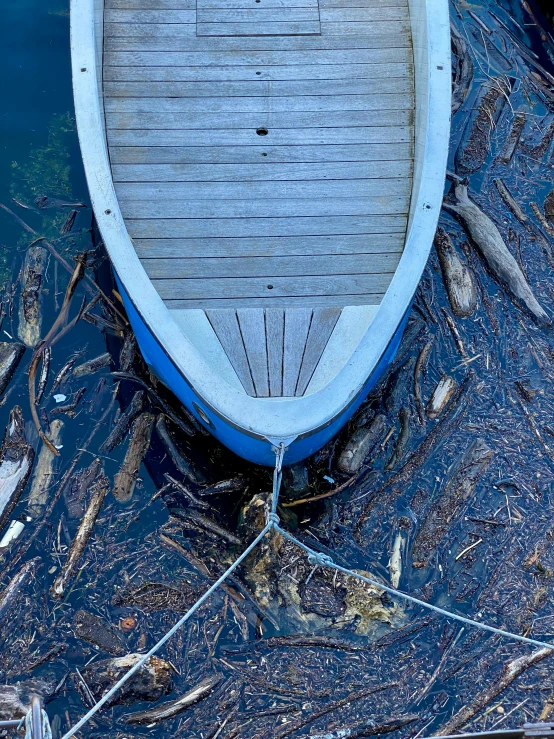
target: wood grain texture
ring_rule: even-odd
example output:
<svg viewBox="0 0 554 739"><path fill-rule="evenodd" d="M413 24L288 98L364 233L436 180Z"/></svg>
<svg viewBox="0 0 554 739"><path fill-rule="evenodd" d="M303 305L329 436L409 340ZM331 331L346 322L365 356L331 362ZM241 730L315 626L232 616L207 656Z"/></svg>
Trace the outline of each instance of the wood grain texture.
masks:
<svg viewBox="0 0 554 739"><path fill-rule="evenodd" d="M332 333L341 313L341 308L326 307L324 308L314 308L300 368L295 390L295 396L303 396Z"/></svg>
<svg viewBox="0 0 554 739"><path fill-rule="evenodd" d="M284 318L285 312L283 308L265 308L266 335L268 362L268 369L270 393L271 396L282 396L283 388L283 362L284 340Z"/></svg>
<svg viewBox="0 0 554 739"><path fill-rule="evenodd" d="M268 397L270 393L269 388L268 362L266 337L265 316L263 308L245 308L236 311L241 332L257 397Z"/></svg>
<svg viewBox="0 0 554 739"><path fill-rule="evenodd" d="M235 310L216 309L205 311L211 325L214 330L246 392L250 395L255 395L255 390L243 340ZM170 307L176 308L193 306L180 306L175 303Z"/></svg>

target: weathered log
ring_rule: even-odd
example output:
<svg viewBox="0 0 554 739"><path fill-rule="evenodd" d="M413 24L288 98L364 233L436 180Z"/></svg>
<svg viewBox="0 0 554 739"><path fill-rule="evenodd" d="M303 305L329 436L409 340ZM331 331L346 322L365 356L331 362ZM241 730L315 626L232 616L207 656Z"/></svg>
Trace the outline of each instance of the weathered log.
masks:
<svg viewBox="0 0 554 739"><path fill-rule="evenodd" d="M57 463L60 458L53 454L49 447L43 444L40 450L34 470L31 485L29 496L28 508L29 514L32 518L39 518L42 514L48 502L48 492L56 472ZM50 441L56 446L60 446L63 427L63 420L56 419L50 423Z"/></svg>
<svg viewBox="0 0 554 739"><path fill-rule="evenodd" d="M91 498L61 571L50 588L50 593L53 598L59 598L63 597L66 587L76 570L94 527L99 512L105 496L110 486L108 478L102 475L93 486Z"/></svg>
<svg viewBox="0 0 554 739"><path fill-rule="evenodd" d="M438 255L444 282L451 307L455 316L466 317L472 315L476 307L477 301L477 294L471 273L467 266L462 262L448 234L443 228L439 227L436 234L434 242Z"/></svg>
<svg viewBox="0 0 554 739"><path fill-rule="evenodd" d="M422 381L426 374L427 367L427 363L433 344L433 340L431 339L424 345L419 354L414 369L414 397L419 420L420 424L425 428L425 419L423 407L423 396Z"/></svg>
<svg viewBox="0 0 554 739"><path fill-rule="evenodd" d="M21 590L27 583L30 578L35 572L41 561L40 558L35 558L24 564L12 579L0 595L0 623L4 622L7 616L9 616L9 610L13 602Z"/></svg>
<svg viewBox="0 0 554 739"><path fill-rule="evenodd" d="M0 342L0 396L3 394L12 378L25 350L25 345L15 342Z"/></svg>
<svg viewBox="0 0 554 739"><path fill-rule="evenodd" d="M384 437L386 428L386 417L381 414L377 414L369 426L358 429L348 441L339 458L337 465L340 470L348 474L354 474L359 470L369 454Z"/></svg>
<svg viewBox="0 0 554 739"><path fill-rule="evenodd" d="M403 407L399 410L400 432L393 452L389 460L385 466L386 470L394 469L403 458L411 436L411 432L410 421L411 417L409 408Z"/></svg>
<svg viewBox="0 0 554 739"><path fill-rule="evenodd" d="M90 488L100 472L101 468L101 459L95 458L88 467L75 473L67 485L64 490L64 497L66 504L68 514L70 518L80 518L84 515L85 507L84 501L87 492Z"/></svg>
<svg viewBox="0 0 554 739"><path fill-rule="evenodd" d="M171 680L172 666L167 662L155 656L151 656L143 666L133 675L107 703L107 707L122 703L131 703L135 701L157 701L171 690ZM86 667L82 672L84 678L93 693L97 696L101 696L109 689L130 669L144 656L135 652L124 656L95 662Z"/></svg>
<svg viewBox="0 0 554 739"><path fill-rule="evenodd" d="M100 452L105 453L111 452L114 448L120 444L128 432L133 422L142 410L144 401L144 391L137 391L133 396L131 402L119 418L115 426L107 438L100 447Z"/></svg>
<svg viewBox="0 0 554 739"><path fill-rule="evenodd" d="M505 142L501 153L498 157L498 162L505 164L509 164L513 157L519 143L522 132L526 121L526 117L525 113L519 112L514 117L510 131Z"/></svg>
<svg viewBox="0 0 554 739"><path fill-rule="evenodd" d="M41 370L35 400L35 405L39 405L41 401L45 391L47 383L52 354L51 348L47 346L42 353L41 362Z"/></svg>
<svg viewBox="0 0 554 739"><path fill-rule="evenodd" d="M451 24L451 40L452 54L454 63L453 78L453 83L451 111L453 117L466 100L473 79L474 69L473 63L465 39L457 30L453 24Z"/></svg>
<svg viewBox="0 0 554 739"><path fill-rule="evenodd" d="M2 446L0 450L0 531L8 520L10 515L27 483L31 470L34 458L34 450L27 442L25 434L25 426L20 406L15 406L11 412L9 421L4 436Z"/></svg>
<svg viewBox="0 0 554 739"><path fill-rule="evenodd" d="M160 414L156 423L156 431L174 465L185 478L191 482L195 483L199 483L198 475L193 466L180 450L177 447L168 429L164 414Z"/></svg>
<svg viewBox="0 0 554 739"><path fill-rule="evenodd" d="M427 405L426 413L429 419L434 420L440 416L448 404L458 385L456 381L451 377L444 375L437 384Z"/></svg>
<svg viewBox="0 0 554 739"><path fill-rule="evenodd" d="M76 366L73 370L73 377L79 377L86 376L92 374L105 367L109 367L112 361L111 354L107 352L80 365Z"/></svg>
<svg viewBox="0 0 554 739"><path fill-rule="evenodd" d="M34 348L38 343L41 337L42 319L42 293L41 289L48 258L48 253L46 249L40 246L32 246L27 249L22 278L22 289L19 310L18 338L28 347Z"/></svg>
<svg viewBox="0 0 554 739"><path fill-rule="evenodd" d="M135 420L132 428L130 440L122 466L114 478L113 495L120 503L126 503L131 500L142 461L149 447L155 416L150 413L144 413Z"/></svg>
<svg viewBox="0 0 554 739"><path fill-rule="evenodd" d="M539 325L551 324L551 320L536 299L522 272L515 259L506 246L495 224L478 206L469 199L466 185L459 181L455 188L456 203L445 201L444 208L460 219L474 243L481 253L492 275L507 289L520 305L526 309Z"/></svg>
<svg viewBox="0 0 554 739"><path fill-rule="evenodd" d="M32 696L39 695L43 700L52 696L55 690L55 683L39 680L27 680L13 685L0 685L0 720L10 720L24 717L27 713L31 705Z"/></svg>
<svg viewBox="0 0 554 739"><path fill-rule="evenodd" d="M159 722L173 717L207 697L222 680L223 675L219 673L204 679L185 694L177 699L145 711L134 713L126 718L126 722L130 724L150 724Z"/></svg>

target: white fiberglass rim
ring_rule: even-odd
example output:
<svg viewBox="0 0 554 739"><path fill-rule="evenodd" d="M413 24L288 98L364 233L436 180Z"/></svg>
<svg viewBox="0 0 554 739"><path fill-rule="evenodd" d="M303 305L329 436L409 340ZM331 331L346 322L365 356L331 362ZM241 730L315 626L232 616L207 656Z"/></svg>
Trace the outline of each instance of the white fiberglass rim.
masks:
<svg viewBox="0 0 554 739"><path fill-rule="evenodd" d="M286 438L303 436L327 425L354 401L383 354L410 304L426 263L436 228L442 202L450 129L451 79L449 9L447 0L409 0L415 53L416 93L416 158L410 219L404 252L392 281L368 330L340 372L323 388L308 396L289 398L253 398L232 387L209 366L183 334L150 281L138 258L122 217L113 184L104 130L104 117L98 69L101 65L96 52L95 25L97 0L71 0L71 47L74 96L78 133L89 191L97 222L113 266L142 319L178 369L206 405L230 424L260 438Z"/></svg>

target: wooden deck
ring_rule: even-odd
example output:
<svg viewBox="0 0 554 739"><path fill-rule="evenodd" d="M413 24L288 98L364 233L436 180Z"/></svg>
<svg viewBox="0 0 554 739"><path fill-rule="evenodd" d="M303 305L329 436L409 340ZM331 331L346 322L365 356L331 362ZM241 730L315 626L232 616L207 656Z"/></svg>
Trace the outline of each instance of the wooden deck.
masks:
<svg viewBox="0 0 554 739"><path fill-rule="evenodd" d="M107 0L104 21L104 104L110 160L117 196L138 256L162 299L172 311L203 308L246 392L256 396L297 395L304 393L344 305L378 305L392 278L403 249L412 187L414 84L409 12L406 0Z"/></svg>

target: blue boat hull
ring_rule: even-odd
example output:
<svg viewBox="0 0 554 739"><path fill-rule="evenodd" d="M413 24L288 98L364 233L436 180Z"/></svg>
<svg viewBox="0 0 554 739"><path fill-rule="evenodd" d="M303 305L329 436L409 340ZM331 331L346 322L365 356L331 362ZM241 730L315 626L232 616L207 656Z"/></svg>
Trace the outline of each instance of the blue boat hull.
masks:
<svg viewBox="0 0 554 739"><path fill-rule="evenodd" d="M199 397L147 327L133 304L116 274L116 281L132 327L141 351L145 360L155 375L174 393L193 416L214 436L224 445L240 456L254 463L272 467L275 463L275 454L269 441L249 434L244 430L236 427L217 414ZM315 430L311 433L297 438L288 446L285 459L287 465L303 460L316 452L338 433L356 411L379 380L394 359L403 335L409 314L409 309L398 327L381 359L369 377L356 399L327 425ZM199 408L209 423L199 414Z"/></svg>

